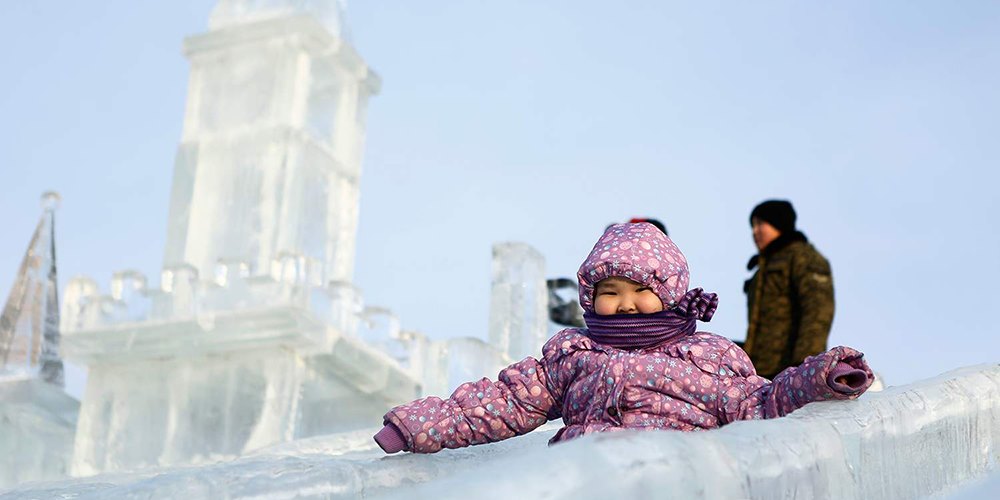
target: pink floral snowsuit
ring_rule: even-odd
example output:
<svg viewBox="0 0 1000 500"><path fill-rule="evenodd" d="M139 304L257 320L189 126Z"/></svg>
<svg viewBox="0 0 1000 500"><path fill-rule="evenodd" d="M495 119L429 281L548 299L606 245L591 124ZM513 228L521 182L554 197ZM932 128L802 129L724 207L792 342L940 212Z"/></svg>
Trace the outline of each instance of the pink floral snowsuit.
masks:
<svg viewBox="0 0 1000 500"><path fill-rule="evenodd" d="M781 417L812 401L857 398L871 383L872 375L860 352L841 346L807 359L799 366L782 371L773 381L757 376L746 353L726 338L702 331L647 348L621 349L596 343L586 329L571 328L559 332L544 345L540 361L529 357L502 370L496 383L486 378L460 385L448 399L429 397L393 408L383 417L386 427L375 439L388 451L406 450L421 453L497 441L524 434L555 418L562 418L565 425L550 441L557 442L594 432L655 429L700 430L716 428L737 420ZM666 307L674 307L687 289L687 264L679 250L653 225L643 223L612 226L580 269L581 303L586 311L593 311L593 285L609 276L623 276L653 287ZM392 436L400 445L390 450L378 436ZM853 383L838 383L835 377L853 373Z"/></svg>

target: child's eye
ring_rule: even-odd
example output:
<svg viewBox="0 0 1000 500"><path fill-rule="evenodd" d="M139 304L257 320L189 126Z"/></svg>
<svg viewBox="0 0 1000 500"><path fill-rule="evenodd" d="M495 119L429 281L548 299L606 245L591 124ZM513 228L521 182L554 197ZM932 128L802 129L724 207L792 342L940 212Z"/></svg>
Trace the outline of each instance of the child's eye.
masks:
<svg viewBox="0 0 1000 500"><path fill-rule="evenodd" d="M603 291L598 293L600 294L598 295L616 295L616 292L612 291Z"/></svg>
<svg viewBox="0 0 1000 500"><path fill-rule="evenodd" d="M647 291L651 292L654 291L650 288L652 287L641 287L636 290L637 293Z"/></svg>

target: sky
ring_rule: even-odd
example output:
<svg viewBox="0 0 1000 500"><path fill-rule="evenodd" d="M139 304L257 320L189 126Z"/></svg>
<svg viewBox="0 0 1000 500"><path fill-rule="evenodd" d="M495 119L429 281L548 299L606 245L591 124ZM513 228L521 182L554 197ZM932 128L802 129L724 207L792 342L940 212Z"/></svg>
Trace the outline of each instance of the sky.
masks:
<svg viewBox="0 0 1000 500"><path fill-rule="evenodd" d="M774 197L792 200L799 214L799 227L832 263L838 306L829 344L856 346L890 385L908 383L959 367L1000 360L1000 329L991 315L1000 299L1000 235L997 161L1000 156L1000 4L993 2L670 2L636 1L621 5L592 1L420 2L348 2L351 42L382 79L382 92L369 103L355 276L367 304L390 307L405 327L438 338L487 335L492 243L524 241L545 254L548 276L572 276L606 225L639 215L660 218L690 262L693 285L720 293L720 310L703 329L739 340L746 334L745 261L755 253L747 217L755 203ZM182 38L205 31L213 1L8 2L0 11L0 228L0 293L10 286L40 212L39 195L53 188L64 196L56 221L60 282L84 273L107 288L112 272L132 267L157 280L162 262L173 164L183 119L189 65L181 53ZM83 370L71 367L69 391L79 395Z"/></svg>

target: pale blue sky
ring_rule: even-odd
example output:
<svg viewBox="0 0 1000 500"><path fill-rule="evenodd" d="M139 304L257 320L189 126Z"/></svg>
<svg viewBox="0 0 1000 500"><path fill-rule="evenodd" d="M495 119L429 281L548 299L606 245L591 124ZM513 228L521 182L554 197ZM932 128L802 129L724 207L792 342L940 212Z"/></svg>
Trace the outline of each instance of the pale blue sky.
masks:
<svg viewBox="0 0 1000 500"><path fill-rule="evenodd" d="M571 276L606 224L639 214L660 217L691 263L693 284L721 293L720 311L705 329L738 339L745 335L744 263L754 251L746 216L754 204L767 197L791 198L800 213L800 227L833 263L838 305L831 343L859 347L890 383L904 383L956 367L1000 359L1000 331L991 317L1000 296L1000 232L996 166L1000 151L1000 4L993 2L664 2L508 1L495 3L388 1L349 3L348 17L356 48L383 78L383 91L370 104L367 154L364 166L356 280L370 304L392 307L405 327L435 336L486 336L492 241L527 241L546 254L549 274ZM6 236L0 243L0 288L6 293L38 216L38 195L53 188L64 194L57 235L61 280L87 273L106 287L112 271L132 267L158 277L163 248L174 153L180 134L189 68L180 51L182 37L204 31L213 1L113 2L8 2L0 12L0 191L0 220Z"/></svg>

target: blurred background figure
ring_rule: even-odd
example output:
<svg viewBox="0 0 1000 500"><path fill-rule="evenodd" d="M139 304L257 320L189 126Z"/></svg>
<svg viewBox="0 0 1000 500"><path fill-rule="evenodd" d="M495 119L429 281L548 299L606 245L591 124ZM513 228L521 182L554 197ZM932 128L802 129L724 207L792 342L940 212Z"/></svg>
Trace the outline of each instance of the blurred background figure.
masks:
<svg viewBox="0 0 1000 500"><path fill-rule="evenodd" d="M753 238L759 253L748 261L747 270L757 270L744 286L748 304L748 329L744 347L761 376L772 378L787 367L799 365L806 357L825 351L834 313L834 295L830 264L796 227L796 213L791 203L784 200L767 200L756 206L750 216Z"/></svg>
<svg viewBox="0 0 1000 500"><path fill-rule="evenodd" d="M663 223L657 219L651 218L636 217L629 220L628 222L632 223L636 223L645 222L652 224L658 228L662 232L666 235L669 236L667 229Z"/></svg>

